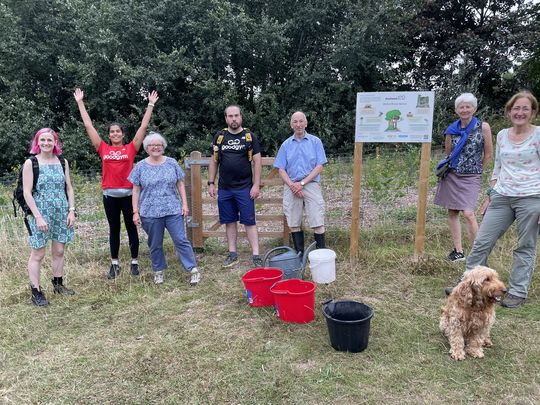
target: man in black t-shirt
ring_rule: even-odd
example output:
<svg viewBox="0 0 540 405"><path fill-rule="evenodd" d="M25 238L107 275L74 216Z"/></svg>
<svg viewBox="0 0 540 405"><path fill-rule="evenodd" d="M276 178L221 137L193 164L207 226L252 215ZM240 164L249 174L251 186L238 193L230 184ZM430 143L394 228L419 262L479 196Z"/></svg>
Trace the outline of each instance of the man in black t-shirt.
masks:
<svg viewBox="0 0 540 405"><path fill-rule="evenodd" d="M262 267L263 263L259 253L258 234L256 226L254 200L259 197L260 180L262 167L259 141L251 131L242 127L242 118L240 107L235 105L230 105L225 110L225 117L227 128L217 132L213 140L212 158L209 167L208 191L211 197L215 198L217 194L220 223L225 224L228 246L228 254L223 263L223 267L230 267L238 262L237 247L237 221L244 225L248 240L252 249L254 267ZM216 193L215 182L218 166L219 168L219 193ZM253 164L254 173L252 173L252 160Z"/></svg>

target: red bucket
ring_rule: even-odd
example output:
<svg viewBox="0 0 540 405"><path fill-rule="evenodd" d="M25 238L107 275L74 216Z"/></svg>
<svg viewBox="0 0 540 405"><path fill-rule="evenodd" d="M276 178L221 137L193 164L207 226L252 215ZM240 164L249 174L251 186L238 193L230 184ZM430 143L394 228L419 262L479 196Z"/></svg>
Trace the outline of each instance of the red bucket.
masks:
<svg viewBox="0 0 540 405"><path fill-rule="evenodd" d="M273 295L269 292L271 286L282 278L283 272L277 268L254 268L243 275L242 280L245 287L248 304L255 307L260 306L270 306L274 305Z"/></svg>
<svg viewBox="0 0 540 405"><path fill-rule="evenodd" d="M314 318L314 294L316 287L315 283L298 279L287 279L275 283L270 289L274 299L276 311L280 319L285 322L304 323L311 322Z"/></svg>

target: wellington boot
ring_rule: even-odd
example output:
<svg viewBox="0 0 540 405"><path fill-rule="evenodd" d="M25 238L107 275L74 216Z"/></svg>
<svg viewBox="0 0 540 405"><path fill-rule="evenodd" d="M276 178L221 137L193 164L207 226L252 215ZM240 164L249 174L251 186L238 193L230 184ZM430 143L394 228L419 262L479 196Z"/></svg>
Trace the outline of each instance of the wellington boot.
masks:
<svg viewBox="0 0 540 405"><path fill-rule="evenodd" d="M321 233L323 234L314 234L314 236L316 243L316 247L317 249L321 249L326 247L325 242L325 233Z"/></svg>
<svg viewBox="0 0 540 405"><path fill-rule="evenodd" d="M291 234L294 246L294 247L298 253L299 251L302 255L304 251L304 232L302 231L299 231L295 232L291 232Z"/></svg>

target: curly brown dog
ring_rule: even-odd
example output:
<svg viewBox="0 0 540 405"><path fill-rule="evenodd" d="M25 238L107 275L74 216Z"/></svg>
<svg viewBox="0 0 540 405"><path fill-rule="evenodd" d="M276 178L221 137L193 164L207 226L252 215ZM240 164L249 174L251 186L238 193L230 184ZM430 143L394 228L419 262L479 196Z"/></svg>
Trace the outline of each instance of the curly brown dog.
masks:
<svg viewBox="0 0 540 405"><path fill-rule="evenodd" d="M496 270L483 266L477 266L471 271L465 272L463 279L453 290L448 299L447 305L443 309L439 327L441 331L448 339L450 346L450 355L455 360L463 360L466 353L475 358L480 358L484 357L483 348L493 346L490 337L490 331L495 319L495 305L507 291L505 286L499 279Z"/></svg>

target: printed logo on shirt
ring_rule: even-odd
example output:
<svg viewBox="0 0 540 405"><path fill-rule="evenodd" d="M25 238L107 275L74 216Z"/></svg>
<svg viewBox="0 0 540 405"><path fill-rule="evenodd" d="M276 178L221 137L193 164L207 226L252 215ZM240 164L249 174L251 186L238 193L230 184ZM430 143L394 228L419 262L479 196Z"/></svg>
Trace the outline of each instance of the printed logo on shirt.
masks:
<svg viewBox="0 0 540 405"><path fill-rule="evenodd" d="M241 140L239 139L229 139L226 144L223 144L221 150L236 150L238 151L246 149L246 145L245 144L241 144Z"/></svg>
<svg viewBox="0 0 540 405"><path fill-rule="evenodd" d="M127 153L126 154L125 149L120 150L122 151L109 151L109 154L103 156L103 159L106 160L122 160L129 159L129 157Z"/></svg>

